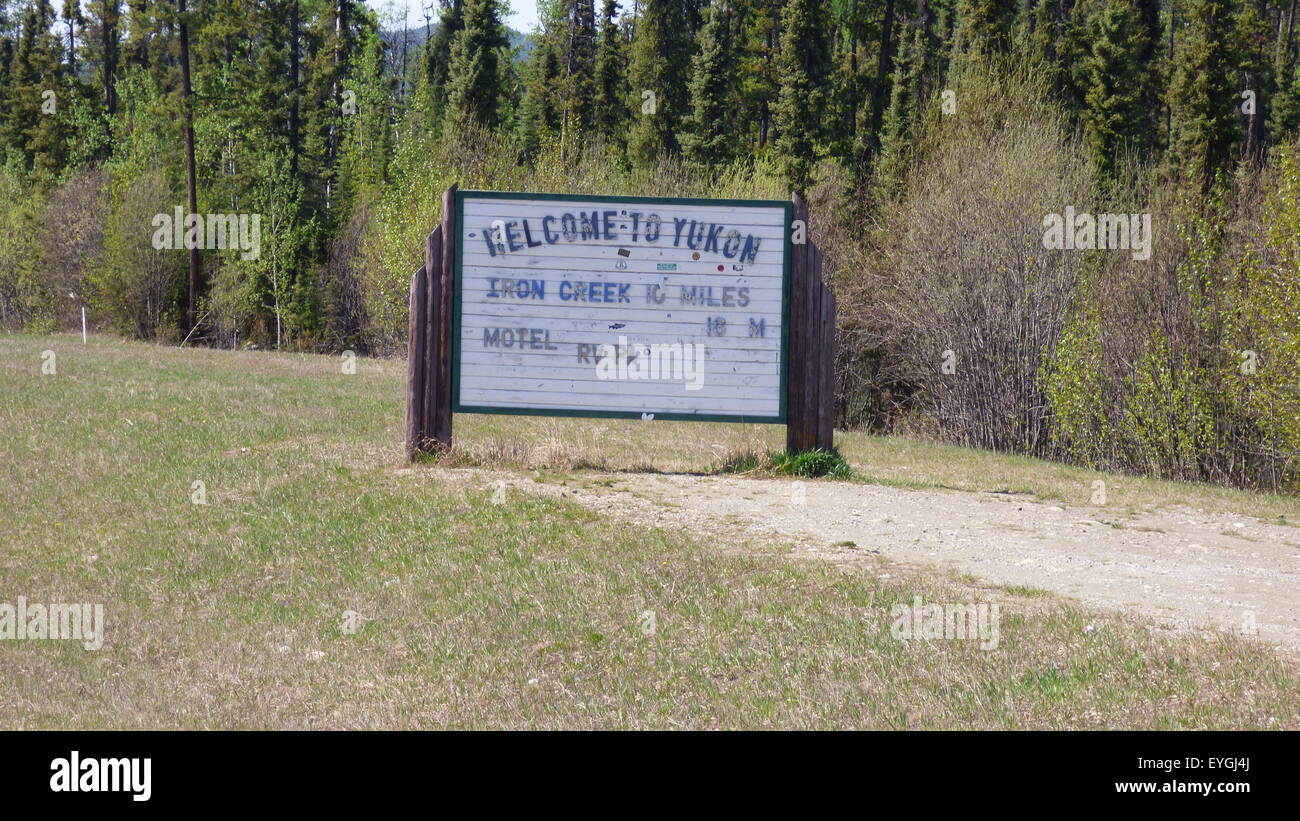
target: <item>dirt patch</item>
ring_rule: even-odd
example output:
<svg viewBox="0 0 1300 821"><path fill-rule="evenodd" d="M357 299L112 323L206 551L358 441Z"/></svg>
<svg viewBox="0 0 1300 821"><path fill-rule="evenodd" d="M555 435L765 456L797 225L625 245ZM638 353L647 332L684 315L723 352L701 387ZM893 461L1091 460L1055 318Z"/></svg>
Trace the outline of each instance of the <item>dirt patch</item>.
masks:
<svg viewBox="0 0 1300 821"><path fill-rule="evenodd" d="M1181 508L1135 513L1097 507L1064 507L1010 494L921 491L852 483L652 474L578 475L560 482L501 472L474 471L485 483L504 482L524 492L560 495L650 527L681 528L705 543L757 537L792 542L795 556L855 565L874 555L904 564L948 568L997 584L1038 588L1108 609L1142 615L1179 631L1215 628L1241 635L1253 635L1300 654L1300 529L1249 518Z"/></svg>

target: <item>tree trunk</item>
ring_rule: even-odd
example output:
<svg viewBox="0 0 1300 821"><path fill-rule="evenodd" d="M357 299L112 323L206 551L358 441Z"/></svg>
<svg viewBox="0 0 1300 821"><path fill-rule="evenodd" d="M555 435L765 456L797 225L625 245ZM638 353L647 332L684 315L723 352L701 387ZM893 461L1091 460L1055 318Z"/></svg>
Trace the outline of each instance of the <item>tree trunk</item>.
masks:
<svg viewBox="0 0 1300 821"><path fill-rule="evenodd" d="M186 11L186 0L177 0L179 23L180 60L182 72L182 105L187 184L188 213L197 217L197 197L191 80L189 55L189 28ZM189 250L189 270L184 333L189 334L196 324L198 291L200 287L200 261L199 250L196 243Z"/></svg>
<svg viewBox="0 0 1300 821"><path fill-rule="evenodd" d="M289 133L291 173L296 181L299 165L300 144L299 133L299 105L300 101L299 76L300 48L300 0L293 1L290 19L290 112Z"/></svg>
<svg viewBox="0 0 1300 821"><path fill-rule="evenodd" d="M873 94L869 135L868 142L874 154L879 148L879 135L884 111L885 97L885 81L892 66L892 52L893 42L892 31L895 0L886 0L885 14L881 29L879 57Z"/></svg>

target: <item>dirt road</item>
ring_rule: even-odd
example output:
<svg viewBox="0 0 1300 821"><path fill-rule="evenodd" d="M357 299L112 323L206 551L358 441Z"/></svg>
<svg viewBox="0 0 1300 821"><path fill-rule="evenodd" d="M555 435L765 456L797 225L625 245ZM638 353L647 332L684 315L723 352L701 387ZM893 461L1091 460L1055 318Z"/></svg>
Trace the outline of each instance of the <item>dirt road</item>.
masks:
<svg viewBox="0 0 1300 821"><path fill-rule="evenodd" d="M1069 508L1008 494L921 491L852 483L650 474L602 474L599 481L544 484L520 476L484 472L488 482L505 482L525 492L560 494L650 526L682 528L706 543L745 535L793 541L796 555L846 562L874 553L904 564L948 567L997 584L1029 586L1072 597L1087 604L1144 615L1175 629L1215 628L1253 635L1300 654L1300 528L1234 516L1179 509L1133 514L1100 507Z"/></svg>

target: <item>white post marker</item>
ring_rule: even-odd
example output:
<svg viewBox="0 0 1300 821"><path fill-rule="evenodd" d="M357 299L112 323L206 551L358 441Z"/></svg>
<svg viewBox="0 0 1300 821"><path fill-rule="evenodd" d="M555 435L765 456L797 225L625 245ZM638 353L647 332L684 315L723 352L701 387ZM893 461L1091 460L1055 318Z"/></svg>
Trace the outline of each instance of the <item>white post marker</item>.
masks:
<svg viewBox="0 0 1300 821"><path fill-rule="evenodd" d="M786 408L791 202L777 201L673 199L457 191L456 200L457 237L451 396L453 412L785 423Z"/></svg>
<svg viewBox="0 0 1300 821"><path fill-rule="evenodd" d="M87 344L87 331L86 310L84 304L81 307L81 312L83 331L83 345Z"/></svg>

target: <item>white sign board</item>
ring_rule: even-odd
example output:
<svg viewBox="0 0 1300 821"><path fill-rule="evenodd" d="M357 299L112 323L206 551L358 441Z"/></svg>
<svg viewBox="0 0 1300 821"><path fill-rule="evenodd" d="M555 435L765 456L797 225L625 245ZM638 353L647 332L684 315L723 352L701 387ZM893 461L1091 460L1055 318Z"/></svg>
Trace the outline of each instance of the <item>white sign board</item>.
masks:
<svg viewBox="0 0 1300 821"><path fill-rule="evenodd" d="M456 193L457 231L452 411L766 422L784 422L791 204L778 201L701 200L549 195L464 191Z"/></svg>

